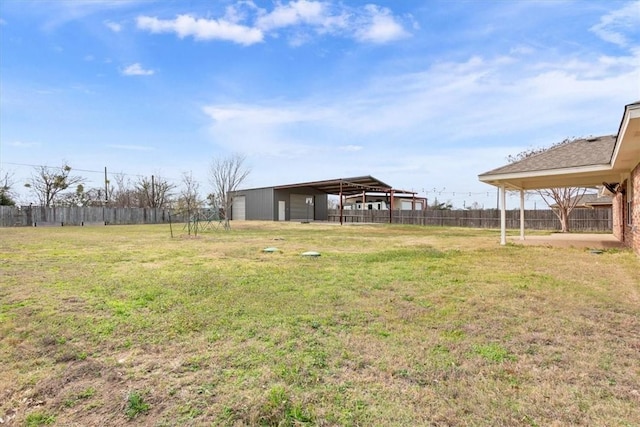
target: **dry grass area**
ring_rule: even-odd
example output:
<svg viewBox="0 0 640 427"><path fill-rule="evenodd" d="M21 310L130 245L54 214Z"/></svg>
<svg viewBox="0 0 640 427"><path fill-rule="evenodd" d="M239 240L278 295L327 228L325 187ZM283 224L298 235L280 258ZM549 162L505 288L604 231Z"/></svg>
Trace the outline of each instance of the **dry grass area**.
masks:
<svg viewBox="0 0 640 427"><path fill-rule="evenodd" d="M200 426L279 425L362 426L366 425L619 426L640 425L640 260L631 252L614 249L596 255L587 249L522 246L514 243L500 248L496 231L405 226L310 224L245 222L233 225L233 229L188 236L180 225L171 239L168 226L127 226L0 229L0 424L80 426L99 425ZM300 256L304 251L319 251L318 259ZM275 253L263 252L266 247L279 248Z"/></svg>

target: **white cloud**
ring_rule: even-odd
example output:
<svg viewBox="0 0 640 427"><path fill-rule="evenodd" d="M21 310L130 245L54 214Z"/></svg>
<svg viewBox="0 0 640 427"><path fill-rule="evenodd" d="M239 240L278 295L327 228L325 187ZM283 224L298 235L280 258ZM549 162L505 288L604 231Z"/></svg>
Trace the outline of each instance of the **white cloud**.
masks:
<svg viewBox="0 0 640 427"><path fill-rule="evenodd" d="M254 13L259 10L259 9L252 0L247 0L243 1L239 1L234 4L227 6L225 10L224 20L234 23L239 23L248 20L250 16Z"/></svg>
<svg viewBox="0 0 640 427"><path fill-rule="evenodd" d="M314 121L320 119L322 115L322 111L316 109L311 113L308 112L304 113L293 108L279 107L268 107L239 105L232 105L208 106L203 107L203 111L217 123L246 122L262 125L278 125Z"/></svg>
<svg viewBox="0 0 640 427"><path fill-rule="evenodd" d="M355 32L355 37L360 41L376 43L385 43L401 39L406 37L410 34L405 31L403 27L392 14L390 10L386 8L382 8L374 5L368 5L364 7L366 12L359 20L359 27Z"/></svg>
<svg viewBox="0 0 640 427"><path fill-rule="evenodd" d="M262 11L256 22L257 26L265 31L288 27L292 27L302 25L308 25L318 28L321 32L330 31L334 28L346 27L346 12L333 14L328 3L304 0L298 0L285 5L279 3L272 12L268 13Z"/></svg>
<svg viewBox="0 0 640 427"><path fill-rule="evenodd" d="M264 14L257 19L257 26L267 31L271 29L297 25L301 23L317 23L321 22L325 14L323 11L323 4L318 2L312 1L301 0L287 4L289 5L278 4L272 12Z"/></svg>
<svg viewBox="0 0 640 427"><path fill-rule="evenodd" d="M243 152L263 156L309 157L322 163L325 150L341 151L343 156L367 153L361 160L366 164L378 164L378 160L368 157L369 153L376 152L382 159L411 157L414 149L422 145L438 146L439 141L471 147L489 144L498 146L523 144L523 150L529 144L544 146L568 137L616 132L622 105L640 98L640 91L637 87L639 54L632 57L582 59L561 57L556 61L532 62L499 56L494 58L472 57L463 62L443 62L417 73L383 76L368 82L350 92L326 93L321 97L294 102L252 103L228 105L222 104L205 106L203 110L212 120L212 138L216 144L232 148L238 145ZM496 168L504 161L506 155L496 159ZM403 141L390 147L388 141ZM325 161L335 162L330 155ZM611 113L603 116L603 109Z"/></svg>
<svg viewBox="0 0 640 427"><path fill-rule="evenodd" d="M404 28L400 18L393 15L390 9L373 5L368 5L358 8L323 1L305 0L298 0L285 3L277 2L272 11L257 7L252 1L243 1L227 7L223 18L217 19L211 18L205 19L186 14L178 16L174 19L160 19L156 17L140 16L136 19L138 28L154 33L174 33L181 38L191 36L198 40L224 40L246 45L262 42L267 35L278 37L280 32L284 32L291 45L298 46L311 40L312 35L330 35L348 37L364 43L386 43L404 38L410 35ZM415 28L416 24L410 16L406 20Z"/></svg>
<svg viewBox="0 0 640 427"><path fill-rule="evenodd" d="M85 20L87 17L96 15L107 11L111 12L129 8L145 2L144 0L76 0L72 1L35 1L38 11L45 11L49 14L49 18L43 27L47 30L52 30L69 22Z"/></svg>
<svg viewBox="0 0 640 427"><path fill-rule="evenodd" d="M631 35L640 36L640 0L636 0L629 3L623 7L607 14L600 18L600 22L592 27L590 30L604 40L622 47L628 47L631 43L629 39Z"/></svg>
<svg viewBox="0 0 640 427"><path fill-rule="evenodd" d="M127 66L124 70L123 68L122 73L123 75L132 76L147 76L152 75L156 72L153 70L148 70L143 68L140 63L134 63L134 64Z"/></svg>
<svg viewBox="0 0 640 427"><path fill-rule="evenodd" d="M121 24L109 21L105 21L104 24L112 31L117 33L121 31L122 30L122 26Z"/></svg>
<svg viewBox="0 0 640 427"><path fill-rule="evenodd" d="M398 20L389 9L369 4L359 9L342 6L338 7L326 2L302 0L298 0L284 5L279 3L270 14L263 11L257 20L255 24L266 32L283 28L291 27L298 28L304 26L312 27L319 34L341 34L352 37L361 42L384 43L406 37L408 34ZM302 40L301 34L295 34L295 40Z"/></svg>
<svg viewBox="0 0 640 427"><path fill-rule="evenodd" d="M175 33L181 38L191 36L198 40L213 40L213 39L229 41L244 45L249 45L263 41L263 33L258 29L252 28L223 20L195 18L190 15L178 15L176 19L172 20L164 20L153 17L141 16L137 18L137 26L141 29L147 30L153 33Z"/></svg>
<svg viewBox="0 0 640 427"><path fill-rule="evenodd" d="M322 145L316 144L305 136L293 137L289 134L290 130L298 128L302 129L326 121L321 117L327 113L320 108L313 108L306 111L302 109L296 109L295 105L290 108L285 105L263 106L234 104L236 105L221 105L203 106L203 112L212 119L211 133L218 145L225 147L232 151L247 153L253 156L294 159L320 153L328 148Z"/></svg>

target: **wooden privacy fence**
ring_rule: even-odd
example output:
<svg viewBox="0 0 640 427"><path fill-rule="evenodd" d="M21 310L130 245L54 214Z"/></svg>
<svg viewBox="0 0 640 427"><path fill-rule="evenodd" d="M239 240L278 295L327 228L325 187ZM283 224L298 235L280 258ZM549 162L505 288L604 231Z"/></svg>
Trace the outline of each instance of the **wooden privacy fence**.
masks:
<svg viewBox="0 0 640 427"><path fill-rule="evenodd" d="M153 224L168 223L171 214L171 222L188 222L188 215L171 209L155 208L52 207L44 207L24 206L20 207L0 206L0 227L27 226L96 225ZM397 210L391 211L391 222L395 224L405 224L439 226L454 226L476 228L492 228L496 229L500 227L500 211L495 209L486 210L429 210L423 211ZM570 215L570 230L589 232L612 232L612 211L609 207L598 209L575 209ZM525 210L525 228L531 230L561 230L560 223L552 210ZM379 210L343 210L343 221L347 223L389 223L390 217L389 211ZM506 211L507 229L520 229L520 211L515 209ZM328 210L328 221L340 222L340 210Z"/></svg>
<svg viewBox="0 0 640 427"><path fill-rule="evenodd" d="M131 208L75 207L49 207L23 206L19 207L7 206L0 206L0 227L29 226L62 226L71 225L75 226L92 225L154 224L161 223L168 223L170 214L172 222L185 222L183 215L175 214L172 209L154 208Z"/></svg>
<svg viewBox="0 0 640 427"><path fill-rule="evenodd" d="M396 210L391 212L391 223L402 224L480 228L500 228L500 210L493 209L485 210L428 210L422 211ZM574 209L569 216L569 227L571 231L598 232L612 232L612 210L608 208L599 208L597 209ZM531 230L561 230L561 223L551 209L545 210L525 210L525 228ZM383 210L343 210L343 222L350 223L390 223L390 212ZM507 210L506 215L506 228L511 229L520 229L520 210ZM329 210L329 222L340 222L340 210Z"/></svg>

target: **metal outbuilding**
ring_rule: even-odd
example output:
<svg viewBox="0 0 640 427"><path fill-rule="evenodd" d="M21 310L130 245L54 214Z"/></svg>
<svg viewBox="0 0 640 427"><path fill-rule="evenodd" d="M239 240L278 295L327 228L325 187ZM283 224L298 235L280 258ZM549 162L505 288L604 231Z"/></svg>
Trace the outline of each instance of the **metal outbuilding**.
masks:
<svg viewBox="0 0 640 427"><path fill-rule="evenodd" d="M394 189L389 185L371 176L362 176L358 177L343 178L258 188L239 190L233 193L232 214L232 220L239 220L308 221L327 221L329 205L328 200L328 195L338 195L340 201L339 205L342 213L344 196L363 195L370 192L381 193L388 196L392 203L396 194L407 194L415 196L416 192Z"/></svg>

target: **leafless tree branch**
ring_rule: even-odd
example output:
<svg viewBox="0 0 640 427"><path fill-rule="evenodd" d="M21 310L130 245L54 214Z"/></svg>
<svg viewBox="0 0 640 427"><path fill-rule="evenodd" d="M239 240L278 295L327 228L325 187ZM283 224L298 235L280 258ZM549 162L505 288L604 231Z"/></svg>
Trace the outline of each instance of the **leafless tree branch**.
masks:
<svg viewBox="0 0 640 427"><path fill-rule="evenodd" d="M213 191L209 197L213 204L222 210L225 221L225 227L229 228L229 216L233 202L234 197L233 192L237 191L239 187L249 174L250 170L244 166L246 156L236 153L227 158L213 158L210 169L210 181Z"/></svg>

